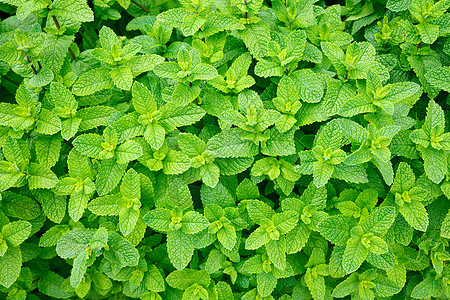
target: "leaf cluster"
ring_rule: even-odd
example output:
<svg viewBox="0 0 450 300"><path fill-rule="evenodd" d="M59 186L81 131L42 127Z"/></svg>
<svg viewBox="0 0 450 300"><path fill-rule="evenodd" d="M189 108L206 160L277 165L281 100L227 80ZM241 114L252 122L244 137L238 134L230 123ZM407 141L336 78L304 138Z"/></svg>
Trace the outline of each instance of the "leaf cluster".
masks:
<svg viewBox="0 0 450 300"><path fill-rule="evenodd" d="M0 23L0 253L0 299L67 299L298 300L446 299L450 299L450 122L450 0L350 0L334 5L321 0L0 0L0 10L5 17Z"/></svg>

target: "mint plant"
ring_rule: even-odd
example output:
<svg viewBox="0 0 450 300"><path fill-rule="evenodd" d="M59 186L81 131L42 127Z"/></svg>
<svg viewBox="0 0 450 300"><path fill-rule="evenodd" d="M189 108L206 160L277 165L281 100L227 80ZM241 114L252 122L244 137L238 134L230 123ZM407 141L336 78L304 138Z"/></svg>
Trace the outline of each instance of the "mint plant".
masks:
<svg viewBox="0 0 450 300"><path fill-rule="evenodd" d="M0 299L157 299L209 300L232 299L252 300L341 299L450 299L450 138L449 129L450 57L449 0L370 1L227 0L0 0L0 202Z"/></svg>

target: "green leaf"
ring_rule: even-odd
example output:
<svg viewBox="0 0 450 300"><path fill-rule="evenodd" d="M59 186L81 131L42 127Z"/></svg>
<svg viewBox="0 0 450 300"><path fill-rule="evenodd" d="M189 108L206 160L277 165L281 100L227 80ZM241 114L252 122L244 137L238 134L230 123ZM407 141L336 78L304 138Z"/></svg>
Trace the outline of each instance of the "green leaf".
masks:
<svg viewBox="0 0 450 300"><path fill-rule="evenodd" d="M415 177L414 173L412 169L408 164L404 162L400 162L398 166L393 184L391 188L391 192L394 193L400 193L400 194L406 191L408 191L414 186L415 182Z"/></svg>
<svg viewBox="0 0 450 300"><path fill-rule="evenodd" d="M359 268L366 258L368 253L368 249L364 246L360 239L354 239L352 238L347 241L342 260L342 265L344 269L347 274L354 272Z"/></svg>
<svg viewBox="0 0 450 300"><path fill-rule="evenodd" d="M105 126L109 125L108 118L110 118L113 114L117 112L113 107L103 106L92 106L94 107L89 107L82 109L78 111L76 117L81 118L81 122L79 128L80 131L84 131L92 129L101 126Z"/></svg>
<svg viewBox="0 0 450 300"><path fill-rule="evenodd" d="M42 67L35 75L28 80L28 84L31 86L36 87L40 87L48 85L54 78L54 73L50 69L46 67Z"/></svg>
<svg viewBox="0 0 450 300"><path fill-rule="evenodd" d="M279 240L271 240L265 245L267 253L269 260L273 263L276 268L283 270L286 268L286 239L282 236L281 235Z"/></svg>
<svg viewBox="0 0 450 300"><path fill-rule="evenodd" d="M351 294L356 291L360 282L357 278L357 276L350 275L349 277L339 283L334 289L332 293L332 296L338 298L342 298Z"/></svg>
<svg viewBox="0 0 450 300"><path fill-rule="evenodd" d="M7 288L11 287L11 286L18 278L21 271L22 263L22 255L21 251L19 247L8 247L8 248L4 255L0 259L0 266L2 270L0 274L0 284Z"/></svg>
<svg viewBox="0 0 450 300"><path fill-rule="evenodd" d="M55 0L52 4L51 13L57 15L69 18L75 20L79 22L90 22L94 21L94 14L88 5L86 0Z"/></svg>
<svg viewBox="0 0 450 300"><path fill-rule="evenodd" d="M286 234L292 230L297 224L298 220L298 215L296 212L292 211L286 211L281 213L275 214L272 218L274 225L278 231L282 234Z"/></svg>
<svg viewBox="0 0 450 300"><path fill-rule="evenodd" d="M206 20L206 19L201 16L197 14L187 14L183 19L181 27L182 33L186 36L190 36L196 33Z"/></svg>
<svg viewBox="0 0 450 300"><path fill-rule="evenodd" d="M236 236L237 238L236 232L233 226L226 224L222 226L222 228L218 230L217 235L217 237L219 241L226 249L231 251L234 247L236 244Z"/></svg>
<svg viewBox="0 0 450 300"><path fill-rule="evenodd" d="M178 137L178 142L181 150L185 153L190 157L194 157L202 154L206 147L206 146L205 142L200 139L200 138L193 134L187 133L181 133Z"/></svg>
<svg viewBox="0 0 450 300"><path fill-rule="evenodd" d="M430 297L436 293L441 287L439 281L434 278L430 276L424 280L414 287L414 288L411 293L411 297L415 298L416 299L423 299L429 297Z"/></svg>
<svg viewBox="0 0 450 300"><path fill-rule="evenodd" d="M127 9L129 6L131 1L129 0L118 0L117 2L125 9Z"/></svg>
<svg viewBox="0 0 450 300"><path fill-rule="evenodd" d="M70 45L74 40L74 36L61 35L59 36L50 34L47 35L40 54L42 65L55 72L55 73L59 73L63 65L66 54ZM63 2L62 0L58 2Z"/></svg>
<svg viewBox="0 0 450 300"><path fill-rule="evenodd" d="M13 247L16 247L23 243L29 236L31 232L31 225L29 222L20 220L21 221L16 221L3 226L2 231L3 238Z"/></svg>
<svg viewBox="0 0 450 300"><path fill-rule="evenodd" d="M43 108L40 113L36 122L36 131L43 134L48 134L52 135L56 133L61 130L61 120L52 112L44 108Z"/></svg>
<svg viewBox="0 0 450 300"><path fill-rule="evenodd" d="M299 92L300 99L306 102L311 103L317 103L321 101L323 97L324 93L324 84L319 76L310 69L304 69L293 72L292 77L294 81Z"/></svg>
<svg viewBox="0 0 450 300"><path fill-rule="evenodd" d="M341 48L334 44L329 42L322 42L321 45L322 50L325 56L327 56L329 60L330 60L337 72L337 73L341 75L346 74L346 68L343 62L345 59L345 55Z"/></svg>
<svg viewBox="0 0 450 300"><path fill-rule="evenodd" d="M368 218L362 220L361 225L365 233L371 233L378 236L384 236L389 229L392 225L394 221L396 216L396 212L394 207L388 206L380 207L373 211Z"/></svg>
<svg viewBox="0 0 450 300"><path fill-rule="evenodd" d="M412 4L413 0L388 0L388 1L386 5L389 10L396 12L407 10L410 5Z"/></svg>
<svg viewBox="0 0 450 300"><path fill-rule="evenodd" d="M74 178L78 177L82 179L90 178L93 179L92 171L91 171L90 167L90 163L89 159L80 152L74 149L72 149L69 154L68 157L67 161L69 170L69 175Z"/></svg>
<svg viewBox="0 0 450 300"><path fill-rule="evenodd" d="M48 190L41 189L37 191L36 198L40 201L45 214L50 221L57 223L61 223L65 215L67 202L65 196L56 195L52 191Z"/></svg>
<svg viewBox="0 0 450 300"><path fill-rule="evenodd" d="M39 204L34 200L26 196L8 191L2 193L2 210L5 215L11 217L29 221L33 220L37 218L41 215L41 210ZM39 192L44 190L36 190ZM51 193L50 191L46 190L47 191Z"/></svg>
<svg viewBox="0 0 450 300"><path fill-rule="evenodd" d="M258 147L251 141L242 139L246 132L238 128L233 128L226 131L220 133L209 139L207 145L207 149L213 152L217 157L223 158L250 157L256 155L259 151Z"/></svg>
<svg viewBox="0 0 450 300"><path fill-rule="evenodd" d="M295 131L293 126L291 129L285 132L281 133L275 128L269 129L269 133L270 137L266 142L261 143L261 152L266 155L271 156L286 156L290 155L295 154L294 135Z"/></svg>
<svg viewBox="0 0 450 300"><path fill-rule="evenodd" d="M258 224L260 224L261 220L266 218L271 219L274 214L274 212L271 207L267 204L259 200L251 200L247 201L247 210L252 221Z"/></svg>
<svg viewBox="0 0 450 300"><path fill-rule="evenodd" d="M434 98L439 93L439 89L434 87L430 85L430 83L426 77L425 74L431 70L441 67L441 63L437 55L430 54L425 56L409 56L408 61L417 75L421 83L424 90L429 96L430 98Z"/></svg>
<svg viewBox="0 0 450 300"><path fill-rule="evenodd" d="M216 69L212 66L205 64L198 64L191 69L191 73L189 77L192 80L211 80L218 76L218 73Z"/></svg>
<svg viewBox="0 0 450 300"><path fill-rule="evenodd" d="M317 161L313 163L313 170L314 182L317 187L321 187L325 185L328 182L332 175L334 171L334 166L325 162Z"/></svg>
<svg viewBox="0 0 450 300"><path fill-rule="evenodd" d="M88 265L87 256L86 258L86 253L82 252L74 259L73 263L73 267L71 273L70 279L70 283L72 287L77 288L80 284L86 272Z"/></svg>
<svg viewBox="0 0 450 300"><path fill-rule="evenodd" d="M40 292L50 297L61 299L67 299L73 296L73 292L67 292L61 288L64 282L64 278L56 273L50 271L38 281L38 288Z"/></svg>
<svg viewBox="0 0 450 300"><path fill-rule="evenodd" d="M399 206L399 211L408 223L410 225L417 230L426 231L429 223L427 211L422 203L415 201L405 202L400 208Z"/></svg>
<svg viewBox="0 0 450 300"><path fill-rule="evenodd" d="M205 114L204 110L198 106L191 104L183 107L175 106L177 105L166 104L161 115L159 123L163 126L166 130L171 131L178 127L190 125L200 120Z"/></svg>
<svg viewBox="0 0 450 300"><path fill-rule="evenodd" d="M151 123L146 126L143 136L144 135L145 140L148 142L151 147L157 150L158 149L163 145L166 133L164 128L160 125L157 123Z"/></svg>
<svg viewBox="0 0 450 300"><path fill-rule="evenodd" d="M378 296L383 297L389 297L393 295L398 293L401 289L392 281L387 278L383 277L379 276L381 277L377 277L374 281L375 284L374 291Z"/></svg>
<svg viewBox="0 0 450 300"><path fill-rule="evenodd" d="M29 176L28 180L29 188L32 189L40 188L49 189L55 186L58 181L57 176L51 170L44 166L39 164L30 163L28 170L30 176Z"/></svg>
<svg viewBox="0 0 450 300"><path fill-rule="evenodd" d="M105 195L111 191L116 187L123 175L126 167L127 166L123 164L119 164L115 159L109 159L107 160L103 160L98 171L96 178L97 179L95 183L97 192L101 196Z"/></svg>
<svg viewBox="0 0 450 300"><path fill-rule="evenodd" d="M174 90L174 91L172 95L172 102L179 106L185 106L187 105L196 99L197 99L200 94L201 90L199 86L193 86L191 87L187 85L182 83L178 83ZM198 79L200 78L195 78Z"/></svg>
<svg viewBox="0 0 450 300"><path fill-rule="evenodd" d="M442 223L440 231L440 235L445 238L449 238L450 234L450 215L448 212L445 218Z"/></svg>
<svg viewBox="0 0 450 300"><path fill-rule="evenodd" d="M440 67L432 69L425 74L425 77L431 85L435 87L435 88L442 89L445 91L450 92L450 68L448 67Z"/></svg>
<svg viewBox="0 0 450 300"><path fill-rule="evenodd" d="M157 106L153 95L142 83L136 81L133 85L132 90L133 99L132 100L133 105L137 112L141 114L151 113L157 110Z"/></svg>
<svg viewBox="0 0 450 300"><path fill-rule="evenodd" d="M202 182L211 187L215 187L219 181L220 174L220 170L218 166L212 163L205 165L201 167L202 177Z"/></svg>
<svg viewBox="0 0 450 300"><path fill-rule="evenodd" d="M119 226L120 230L124 236L128 235L132 232L136 225L138 221L139 215L139 211L134 209L135 208L122 208L119 213Z"/></svg>
<svg viewBox="0 0 450 300"><path fill-rule="evenodd" d="M248 25L245 30L239 31L245 44L252 55L255 59L259 59L263 58L266 54L269 41L270 37L270 33L269 29L266 25L261 23L256 24Z"/></svg>
<svg viewBox="0 0 450 300"><path fill-rule="evenodd" d="M249 250L253 250L257 249L266 244L270 241L270 237L268 232L264 229L260 227L259 227L249 235L245 242L245 248Z"/></svg>
<svg viewBox="0 0 450 300"><path fill-rule="evenodd" d="M113 254L119 263L122 267L128 267L126 266L132 267L137 266L139 261L139 253L137 249L127 240L117 233L114 232L109 234L108 238L108 242L107 242L110 247L109 251L113 252Z"/></svg>
<svg viewBox="0 0 450 300"><path fill-rule="evenodd" d="M257 274L257 288L258 294L262 297L267 297L272 293L276 286L277 282L277 278L270 272L268 273L263 271L262 273Z"/></svg>
<svg viewBox="0 0 450 300"><path fill-rule="evenodd" d="M70 230L69 226L65 225L56 225L51 228L44 233L40 239L39 244L40 247L49 247L56 246L58 241L64 234Z"/></svg>
<svg viewBox="0 0 450 300"><path fill-rule="evenodd" d="M163 62L155 67L154 70L155 74L160 77L165 78L175 79L179 79L178 75L180 71L182 71L181 67L175 62Z"/></svg>
<svg viewBox="0 0 450 300"><path fill-rule="evenodd" d="M311 232L307 225L302 222L300 222L297 226L287 233L286 238L286 253L289 254L297 253L297 252L301 251L306 244L310 236Z"/></svg>
<svg viewBox="0 0 450 300"><path fill-rule="evenodd" d="M305 31L301 30L297 30L297 31L292 32L287 36L286 41L286 56L295 58L294 61L299 61L302 59L306 44L306 35Z"/></svg>
<svg viewBox="0 0 450 300"><path fill-rule="evenodd" d="M182 151L169 150L163 162L163 170L165 174L180 174L186 171L190 168L191 165L188 156L181 152Z"/></svg>
<svg viewBox="0 0 450 300"><path fill-rule="evenodd" d="M146 214L143 218L147 225L156 231L167 232L171 229L170 228L169 226L172 221L172 216L169 210L160 208L159 208L152 210Z"/></svg>
<svg viewBox="0 0 450 300"><path fill-rule="evenodd" d="M125 90L130 90L132 86L133 82L133 76L131 68L126 66L118 66L110 71L109 74L110 75L115 86L120 89Z"/></svg>
<svg viewBox="0 0 450 300"><path fill-rule="evenodd" d="M441 150L437 150L432 148L420 148L420 152L424 161L425 172L430 180L437 184L441 182L444 178L447 170L446 163L446 157L445 153Z"/></svg>
<svg viewBox="0 0 450 300"><path fill-rule="evenodd" d="M332 216L324 220L318 224L318 228L321 235L323 236L332 243L336 245L342 246L346 245L347 241L350 237L350 231L356 224L355 219L351 217L342 216L338 215L336 216Z"/></svg>
<svg viewBox="0 0 450 300"><path fill-rule="evenodd" d="M167 250L170 261L177 270L181 270L185 268L191 260L194 253L194 248L192 242L191 236L185 233L181 230L176 230L174 231L170 231L167 235Z"/></svg>
<svg viewBox="0 0 450 300"><path fill-rule="evenodd" d="M427 44L431 44L435 42L438 37L439 33L439 27L440 26L427 23L422 23L424 24L420 24L416 25L423 42Z"/></svg>
<svg viewBox="0 0 450 300"><path fill-rule="evenodd" d="M182 216L181 223L182 224L181 229L184 233L189 234L193 234L197 233L201 231L209 226L209 222L208 221L204 216L197 212L191 211Z"/></svg>
<svg viewBox="0 0 450 300"><path fill-rule="evenodd" d="M308 268L305 274L305 281L314 299L324 299L326 290L325 280L323 276L313 276L312 273L313 271L309 268Z"/></svg>
<svg viewBox="0 0 450 300"><path fill-rule="evenodd" d="M39 136L36 140L36 145L35 143L37 158L40 164L45 165L49 167L53 167L59 159L62 139L60 135L55 135L51 136Z"/></svg>
<svg viewBox="0 0 450 300"><path fill-rule="evenodd" d="M96 158L99 156L100 152L104 150L101 144L103 140L101 136L96 134L82 134L84 135L79 135L73 142L74 150L75 148L78 152L90 157Z"/></svg>
<svg viewBox="0 0 450 300"><path fill-rule="evenodd" d="M411 82L399 82L401 83L396 83L387 85L388 88L389 86L389 94L383 98L383 99L391 102L398 103L404 101L409 98L413 97L414 95L421 94L421 87L419 84Z"/></svg>
<svg viewBox="0 0 450 300"><path fill-rule="evenodd" d="M118 164L126 164L131 161L134 160L138 159L143 153L142 148L140 144L133 140L127 140L117 148L115 152Z"/></svg>
<svg viewBox="0 0 450 300"><path fill-rule="evenodd" d="M153 265L150 265L145 277L145 285L147 288L153 292L163 292L166 288L164 279L160 272L156 266L152 264Z"/></svg>
<svg viewBox="0 0 450 300"><path fill-rule="evenodd" d="M167 276L166 280L169 285L170 286L181 290L185 290L191 286L196 283L202 286L207 287L210 282L210 277L208 273L204 270L183 269L185 270L176 270L172 272Z"/></svg>
<svg viewBox="0 0 450 300"><path fill-rule="evenodd" d="M108 195L94 199L88 204L87 208L93 213L97 215L104 216L110 216L119 215L120 210L120 206L117 203L117 199L121 196L117 195Z"/></svg>
<svg viewBox="0 0 450 300"><path fill-rule="evenodd" d="M110 89L114 87L114 84L110 76L108 76L108 70L104 67L100 67L95 69L92 69L81 75L74 84L72 88L73 94L79 96L85 96L94 94L96 92L106 89Z"/></svg>
<svg viewBox="0 0 450 300"><path fill-rule="evenodd" d="M86 229L75 229L66 233L59 239L56 247L56 251L59 256L64 259L69 258L74 258L78 256L80 252L84 252L90 240L93 235L93 231Z"/></svg>
<svg viewBox="0 0 450 300"><path fill-rule="evenodd" d="M255 74L258 76L266 78L268 77L279 76L283 76L283 75L285 71L285 67L281 66L278 62L269 61L265 60L259 60L255 67Z"/></svg>
<svg viewBox="0 0 450 300"><path fill-rule="evenodd" d="M369 250L371 253L377 254L379 255L388 253L389 249L387 244L386 243L383 239L376 236L372 236L370 239L370 243Z"/></svg>
<svg viewBox="0 0 450 300"><path fill-rule="evenodd" d="M140 190L140 178L138 173L133 169L129 169L123 178L122 183L120 187L120 191L123 196L128 198L131 199L140 199L141 195Z"/></svg>

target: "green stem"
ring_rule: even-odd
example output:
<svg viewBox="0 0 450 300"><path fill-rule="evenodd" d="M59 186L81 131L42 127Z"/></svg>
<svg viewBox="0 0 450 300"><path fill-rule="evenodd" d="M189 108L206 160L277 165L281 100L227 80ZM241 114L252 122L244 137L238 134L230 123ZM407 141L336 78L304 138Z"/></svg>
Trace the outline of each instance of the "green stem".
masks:
<svg viewBox="0 0 450 300"><path fill-rule="evenodd" d="M52 18L54 22L57 29L59 30L61 26L60 25L58 21L56 16L54 15L53 14Z"/></svg>
<svg viewBox="0 0 450 300"><path fill-rule="evenodd" d="M38 73L36 69L33 64L31 64L31 68L34 74L37 75Z"/></svg>

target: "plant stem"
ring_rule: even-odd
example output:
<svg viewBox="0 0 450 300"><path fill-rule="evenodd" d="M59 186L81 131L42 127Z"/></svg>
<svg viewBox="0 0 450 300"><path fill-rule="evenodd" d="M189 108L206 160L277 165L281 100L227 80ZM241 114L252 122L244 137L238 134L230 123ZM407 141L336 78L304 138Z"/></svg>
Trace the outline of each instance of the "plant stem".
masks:
<svg viewBox="0 0 450 300"><path fill-rule="evenodd" d="M31 61L30 57L26 54L26 58L28 63L30 63L31 63L31 67L32 70L35 75L39 74L38 73L36 69L32 63L31 62Z"/></svg>
<svg viewBox="0 0 450 300"><path fill-rule="evenodd" d="M58 21L56 16L54 15L53 14L52 18L54 22L57 29L59 30L61 27ZM69 47L68 49L69 53L74 60L76 59L76 56L70 46Z"/></svg>
<svg viewBox="0 0 450 300"><path fill-rule="evenodd" d="M70 45L68 49L69 53L74 60L76 59L76 55L75 54L71 48Z"/></svg>
<svg viewBox="0 0 450 300"><path fill-rule="evenodd" d="M150 11L145 7L141 4L139 3L135 0L131 0L132 3L139 7L143 10L148 13L150 13Z"/></svg>
<svg viewBox="0 0 450 300"><path fill-rule="evenodd" d="M33 64L31 64L31 68L34 74L37 75L38 73L36 69Z"/></svg>
<svg viewBox="0 0 450 300"><path fill-rule="evenodd" d="M52 18L54 22L57 29L59 30L61 26L60 25L58 21L56 16L54 15L53 14Z"/></svg>

